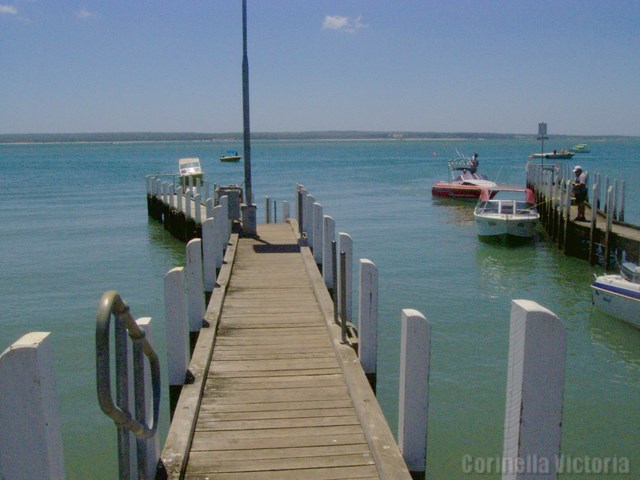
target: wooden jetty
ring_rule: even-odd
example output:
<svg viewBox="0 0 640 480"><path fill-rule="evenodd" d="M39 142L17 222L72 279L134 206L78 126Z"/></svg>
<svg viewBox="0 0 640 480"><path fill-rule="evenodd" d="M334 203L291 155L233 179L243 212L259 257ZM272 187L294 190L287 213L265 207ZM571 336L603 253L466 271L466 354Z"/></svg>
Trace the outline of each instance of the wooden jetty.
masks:
<svg viewBox="0 0 640 480"><path fill-rule="evenodd" d="M593 264L602 263L607 270L612 266L623 252L628 260L634 262L640 262L640 227L624 221L624 182L606 180L604 184L604 194L601 195L601 177L599 173L595 173L590 191L590 203L586 204L585 213L587 221L575 221L577 214L577 208L572 201L572 179L565 165L544 165L531 162L527 166L527 186L533 190L541 217L541 221L551 241L567 254L587 260Z"/></svg>
<svg viewBox="0 0 640 480"><path fill-rule="evenodd" d="M340 232L340 276L336 278L336 240L330 241L332 255L322 255L322 274L317 260L326 239L334 239L333 218L322 213L322 207L301 185L297 185L297 222L289 215L288 202L282 202L285 223L258 225L257 235L229 234L228 198L224 196L217 207L206 201L206 218L200 226L204 237L187 243L186 267L174 267L165 276L165 320L169 393L179 391L166 441L160 453L157 419L160 407L160 367L152 345L152 318L134 318L127 305L115 290L103 293L96 318L96 378L100 409L114 421L117 432L119 479L140 479L359 479L412 480L425 479L431 325L418 310L402 309L399 377L398 444L387 425L370 383L375 377L375 335L377 319L377 271L372 261L360 259L359 316L362 337L354 342L353 331L346 328L348 290L351 237ZM518 465L518 459L534 455L552 462L560 454L566 333L559 318L535 302L515 299L512 303L503 456L508 465ZM0 355L0 425L0 477L19 480L35 478L50 480L65 477L60 428L47 332L27 334ZM178 191L162 200L182 204L184 210L167 213L176 216L203 216L203 207ZM159 193L148 192L149 215L155 217L154 211ZM476 466L466 463L463 456L462 474L474 473ZM188 335L197 330L197 340L190 355ZM216 250L226 250L219 265ZM114 358L110 358L110 343L115 343ZM115 378L111 378L110 365L115 362ZM205 291L211 294L205 310ZM339 297L332 300L329 289ZM115 335L110 342L110 325Z"/></svg>
<svg viewBox="0 0 640 480"><path fill-rule="evenodd" d="M258 227L259 238L232 238L218 282L205 316L210 327L201 331L190 366L196 382L183 387L161 458L161 464L167 478L250 479L336 479L340 478L387 479L412 478L352 347L342 342L340 327L333 322L333 304L310 251L298 237L290 224L265 224Z"/></svg>

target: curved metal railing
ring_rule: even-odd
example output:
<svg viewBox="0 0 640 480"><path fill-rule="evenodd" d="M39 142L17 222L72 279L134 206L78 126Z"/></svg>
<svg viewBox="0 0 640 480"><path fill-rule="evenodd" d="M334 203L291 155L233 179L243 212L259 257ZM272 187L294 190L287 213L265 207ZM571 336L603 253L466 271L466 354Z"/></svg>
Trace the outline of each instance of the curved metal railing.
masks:
<svg viewBox="0 0 640 480"><path fill-rule="evenodd" d="M146 462L146 440L154 436L157 430L160 398L160 369L158 357L145 335L129 312L129 307L115 291L107 291L102 296L96 319L96 373L98 401L102 411L114 421L118 428L118 452L121 478L127 478L130 465L130 457L128 431L132 432L137 439L137 455L139 472ZM146 423L144 360L145 355L149 362L153 401L153 418L151 426ZM114 318L115 343L116 391L116 402L114 403L111 391L110 322L112 314ZM135 416L129 412L129 369L127 335L132 340L134 395Z"/></svg>

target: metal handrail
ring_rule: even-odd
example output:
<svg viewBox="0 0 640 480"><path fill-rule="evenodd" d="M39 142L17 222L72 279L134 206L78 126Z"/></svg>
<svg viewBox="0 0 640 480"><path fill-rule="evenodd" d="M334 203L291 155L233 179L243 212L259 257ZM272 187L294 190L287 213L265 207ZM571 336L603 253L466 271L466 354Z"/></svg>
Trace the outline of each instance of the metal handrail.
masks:
<svg viewBox="0 0 640 480"><path fill-rule="evenodd" d="M126 478L130 455L128 450L127 429L137 437L138 469L142 468L146 456L145 441L156 434L158 425L161 382L159 359L145 335L129 312L129 307L115 291L107 291L102 296L96 319L96 373L98 402L102 411L114 421L118 428L118 444L121 478ZM143 355L148 358L150 368L153 400L153 421L151 426L145 423L144 360ZM133 343L133 359L135 403L135 419L130 413L127 406L129 402L128 385L129 380L126 337L127 332ZM110 321L112 314L115 320L116 392L118 405L114 404L111 392L110 346L109 335Z"/></svg>

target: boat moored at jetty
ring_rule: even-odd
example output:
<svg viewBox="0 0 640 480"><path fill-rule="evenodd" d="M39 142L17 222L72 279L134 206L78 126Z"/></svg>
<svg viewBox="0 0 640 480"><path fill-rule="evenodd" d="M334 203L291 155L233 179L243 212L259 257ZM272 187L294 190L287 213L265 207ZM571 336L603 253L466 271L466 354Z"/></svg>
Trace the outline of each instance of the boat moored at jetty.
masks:
<svg viewBox="0 0 640 480"><path fill-rule="evenodd" d="M478 199L483 187L488 188L497 187L496 183L490 180L484 175L477 172L476 167L471 160L463 158L459 158L448 162L451 180L447 181L440 181L434 184L432 188L432 196L445 197L456 199Z"/></svg>
<svg viewBox="0 0 640 480"><path fill-rule="evenodd" d="M535 207L532 189L517 187L497 187L493 189L483 188L477 205L474 210L474 217L476 222L478 237L504 239L512 238L529 239L533 237L540 216Z"/></svg>
<svg viewBox="0 0 640 480"><path fill-rule="evenodd" d="M179 159L179 176L178 176L180 184L184 189L196 185L198 179L202 182L203 174L200 164L199 158L192 157L190 158L183 158Z"/></svg>
<svg viewBox="0 0 640 480"><path fill-rule="evenodd" d="M634 263L628 262L622 262L619 274L613 274L597 276L591 286L593 303L598 309L607 314L615 317L640 328L640 267Z"/></svg>

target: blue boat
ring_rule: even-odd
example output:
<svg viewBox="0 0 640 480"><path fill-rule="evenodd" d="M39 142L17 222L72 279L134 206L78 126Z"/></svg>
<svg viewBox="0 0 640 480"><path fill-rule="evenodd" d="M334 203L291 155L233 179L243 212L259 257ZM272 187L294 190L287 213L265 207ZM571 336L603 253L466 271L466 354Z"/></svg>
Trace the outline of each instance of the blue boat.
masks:
<svg viewBox="0 0 640 480"><path fill-rule="evenodd" d="M237 151L228 150L226 154L220 157L220 161L223 162L238 162L242 157L239 155Z"/></svg>

